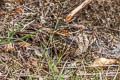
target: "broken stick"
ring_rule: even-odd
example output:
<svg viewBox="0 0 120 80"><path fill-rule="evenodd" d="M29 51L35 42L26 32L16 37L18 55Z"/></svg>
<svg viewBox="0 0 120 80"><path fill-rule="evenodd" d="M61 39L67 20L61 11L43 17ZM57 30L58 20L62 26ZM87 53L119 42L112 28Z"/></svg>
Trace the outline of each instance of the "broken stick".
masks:
<svg viewBox="0 0 120 80"><path fill-rule="evenodd" d="M82 9L91 2L93 1L91 0L85 0L82 4L75 8L74 10L69 13L64 21L66 22L70 21L73 16L79 11Z"/></svg>

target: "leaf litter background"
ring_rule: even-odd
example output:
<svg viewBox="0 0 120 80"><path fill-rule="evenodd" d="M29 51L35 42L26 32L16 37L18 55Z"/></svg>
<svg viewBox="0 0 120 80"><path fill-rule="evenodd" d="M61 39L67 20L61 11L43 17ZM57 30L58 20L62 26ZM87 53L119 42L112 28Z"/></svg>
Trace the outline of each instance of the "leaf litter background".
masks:
<svg viewBox="0 0 120 80"><path fill-rule="evenodd" d="M98 80L102 79L107 78L108 80L119 79L119 67L120 45L120 39L119 35L120 31L120 0L113 0L115 1L110 0L106 1L104 0L98 1L100 0L94 0L86 7L82 10L77 13L72 19L72 20L68 22L64 22L64 20L67 15L72 10L82 3L84 0L45 0L1 0L0 5L0 67L1 67L0 71L1 79L13 79L24 80L30 78L37 80L42 79L71 79L71 80L76 78L81 79L98 79ZM89 65L91 65L95 59L100 57L104 57L112 59L113 58L118 60L118 64L110 66L100 71L95 69L89 69Z"/></svg>

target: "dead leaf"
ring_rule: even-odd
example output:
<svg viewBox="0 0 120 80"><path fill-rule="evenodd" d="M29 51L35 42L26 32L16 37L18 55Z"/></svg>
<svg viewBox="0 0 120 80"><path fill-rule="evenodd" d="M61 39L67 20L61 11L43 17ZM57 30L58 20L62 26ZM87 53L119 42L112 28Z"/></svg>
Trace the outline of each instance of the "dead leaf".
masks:
<svg viewBox="0 0 120 80"><path fill-rule="evenodd" d="M10 13L14 15L17 15L22 13L23 11L23 9L21 8L15 8L17 9L13 9Z"/></svg>
<svg viewBox="0 0 120 80"><path fill-rule="evenodd" d="M9 43L8 45L7 43L3 49L5 52L12 51L14 51L15 50L14 45L13 43Z"/></svg>
<svg viewBox="0 0 120 80"><path fill-rule="evenodd" d="M24 41L23 42L19 42L18 45L21 47L30 47L32 45Z"/></svg>
<svg viewBox="0 0 120 80"><path fill-rule="evenodd" d="M36 67L37 67L38 63L38 59L34 58L32 58L32 59L26 62L27 67L31 68Z"/></svg>
<svg viewBox="0 0 120 80"><path fill-rule="evenodd" d="M7 14L6 13L6 11L2 10L0 10L0 16Z"/></svg>
<svg viewBox="0 0 120 80"><path fill-rule="evenodd" d="M92 67L102 66L114 64L118 61L115 59L111 59L103 58L99 58L97 59L93 62Z"/></svg>
<svg viewBox="0 0 120 80"><path fill-rule="evenodd" d="M25 1L23 0L15 0L18 5L23 5Z"/></svg>
<svg viewBox="0 0 120 80"><path fill-rule="evenodd" d="M28 63L32 66L37 67L37 65L38 59L32 58L32 60Z"/></svg>
<svg viewBox="0 0 120 80"><path fill-rule="evenodd" d="M63 30L57 30L56 34L66 36L70 36L70 32L69 34L68 30L61 29Z"/></svg>

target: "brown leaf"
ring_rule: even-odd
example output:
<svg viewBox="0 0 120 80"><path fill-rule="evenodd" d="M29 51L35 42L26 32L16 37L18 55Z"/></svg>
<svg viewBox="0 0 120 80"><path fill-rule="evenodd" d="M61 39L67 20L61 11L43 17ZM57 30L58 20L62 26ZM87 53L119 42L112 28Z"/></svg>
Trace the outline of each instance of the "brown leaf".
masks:
<svg viewBox="0 0 120 80"><path fill-rule="evenodd" d="M23 9L21 8L15 8L17 9L13 9L10 13L14 15L17 15L22 13L23 11Z"/></svg>
<svg viewBox="0 0 120 80"><path fill-rule="evenodd" d="M18 5L23 5L24 4L24 0L15 0Z"/></svg>
<svg viewBox="0 0 120 80"><path fill-rule="evenodd" d="M3 49L5 52L12 51L16 50L15 49L13 44L11 43L8 44L7 43Z"/></svg>
<svg viewBox="0 0 120 80"><path fill-rule="evenodd" d="M38 63L38 59L34 58L32 58L32 59L26 62L26 66L29 68L37 67Z"/></svg>
<svg viewBox="0 0 120 80"><path fill-rule="evenodd" d="M56 34L66 36L70 36L69 31L67 30L61 29L63 30L57 30Z"/></svg>
<svg viewBox="0 0 120 80"><path fill-rule="evenodd" d="M4 0L0 0L0 8L1 8L3 4L4 6L5 2Z"/></svg>
<svg viewBox="0 0 120 80"><path fill-rule="evenodd" d="M23 42L19 42L18 45L21 47L28 47L32 45L24 41Z"/></svg>
<svg viewBox="0 0 120 80"><path fill-rule="evenodd" d="M37 65L38 59L32 58L32 60L28 63L32 66L37 67Z"/></svg>
<svg viewBox="0 0 120 80"><path fill-rule="evenodd" d="M114 64L118 61L115 59L111 59L103 58L99 58L97 59L93 62L92 67L102 66Z"/></svg>

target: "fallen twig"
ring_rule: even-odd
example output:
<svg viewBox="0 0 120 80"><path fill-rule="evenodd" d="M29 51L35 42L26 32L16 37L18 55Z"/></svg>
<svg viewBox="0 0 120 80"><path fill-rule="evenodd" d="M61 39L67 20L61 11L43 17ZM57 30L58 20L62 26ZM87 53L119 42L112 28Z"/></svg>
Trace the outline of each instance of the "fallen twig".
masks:
<svg viewBox="0 0 120 80"><path fill-rule="evenodd" d="M73 16L79 11L91 2L93 0L85 0L84 2L72 11L69 13L64 21L66 22L70 21Z"/></svg>

